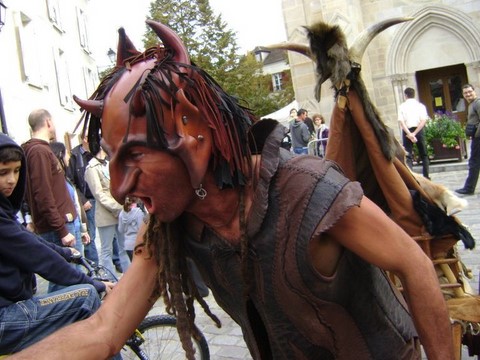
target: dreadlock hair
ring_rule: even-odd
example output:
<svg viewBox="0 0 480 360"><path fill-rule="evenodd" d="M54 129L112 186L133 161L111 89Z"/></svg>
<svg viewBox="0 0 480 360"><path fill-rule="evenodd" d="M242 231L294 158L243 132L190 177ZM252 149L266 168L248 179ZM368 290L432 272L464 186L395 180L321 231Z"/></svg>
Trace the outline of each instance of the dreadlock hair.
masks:
<svg viewBox="0 0 480 360"><path fill-rule="evenodd" d="M179 101L176 97L178 90L182 89L188 101L198 108L203 119L213 131L212 159L209 164L213 168L216 184L219 188L239 186L243 203L243 190L252 173L251 154L248 144L248 132L255 119L249 109L240 105L234 97L229 95L205 72L194 65L173 62L169 49L157 46L125 60L123 67L118 67L104 79L90 99L103 100L124 73L138 62L153 58L158 59L155 65L145 76L141 76L124 99L145 103L145 115L147 123L147 146L160 150L168 150L168 143L162 126L166 120L162 108L173 109ZM184 225L181 217L169 223L163 223L152 214L142 243L135 247L135 254L142 253L144 248L149 256L154 258L158 269L156 285L151 299L163 298L167 312L177 317L177 330L188 359L194 359L194 352L191 337L199 338L199 331L195 325L194 299L200 304L207 315L220 327L220 321L210 310L208 305L200 295L189 273L187 266L183 234ZM84 120L84 134L88 123L88 138L90 145L94 142L99 143L101 138L101 119L93 114L86 113ZM247 241L244 205L242 206L241 216L242 252L244 280L247 284L247 263L248 245ZM133 116L134 106L130 106L130 117L125 136L127 136Z"/></svg>
<svg viewBox="0 0 480 360"><path fill-rule="evenodd" d="M205 312L215 323L217 327L221 327L221 322L211 311L208 305L199 293L197 288L189 273L182 241L182 221L177 219L170 223L161 222L152 214L149 221L147 230L144 236L144 242L135 247L135 254L141 253L144 246L149 256L153 256L157 266L157 282L152 296L152 300L162 296L168 314L176 316L177 322L177 330L187 359L191 360L195 359L193 345L191 337L199 340L201 336L199 329L195 326L195 318L194 299L200 304Z"/></svg>

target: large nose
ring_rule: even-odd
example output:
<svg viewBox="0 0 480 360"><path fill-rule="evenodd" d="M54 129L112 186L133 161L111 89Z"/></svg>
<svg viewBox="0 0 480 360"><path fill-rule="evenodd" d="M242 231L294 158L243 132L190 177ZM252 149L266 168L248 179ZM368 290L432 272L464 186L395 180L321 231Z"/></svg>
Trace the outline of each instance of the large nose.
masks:
<svg viewBox="0 0 480 360"><path fill-rule="evenodd" d="M117 156L113 156L110 161L109 165L110 177L110 191L112 195L119 203L123 204L125 198L128 194L133 192L136 183L141 172L138 168L131 166L126 166L123 160Z"/></svg>

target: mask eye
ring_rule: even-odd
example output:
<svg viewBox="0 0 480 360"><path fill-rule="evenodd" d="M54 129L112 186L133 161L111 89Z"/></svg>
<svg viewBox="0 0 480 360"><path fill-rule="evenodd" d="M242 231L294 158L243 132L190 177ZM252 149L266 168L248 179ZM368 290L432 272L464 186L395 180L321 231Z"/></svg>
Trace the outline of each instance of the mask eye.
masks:
<svg viewBox="0 0 480 360"><path fill-rule="evenodd" d="M139 161L143 159L145 155L145 153L144 152L139 150L140 149L132 149L129 151L128 158L130 160L135 161Z"/></svg>

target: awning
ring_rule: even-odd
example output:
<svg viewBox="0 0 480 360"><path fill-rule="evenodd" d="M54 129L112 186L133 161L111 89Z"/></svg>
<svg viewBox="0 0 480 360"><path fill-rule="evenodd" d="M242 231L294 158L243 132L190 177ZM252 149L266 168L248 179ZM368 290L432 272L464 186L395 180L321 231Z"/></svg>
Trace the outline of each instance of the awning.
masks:
<svg viewBox="0 0 480 360"><path fill-rule="evenodd" d="M270 118L274 119L278 121L288 128L288 122L291 120L290 115L290 110L293 108L297 110L299 109L299 103L295 100L291 102L291 103L284 107L274 112L267 115L261 117L261 119Z"/></svg>

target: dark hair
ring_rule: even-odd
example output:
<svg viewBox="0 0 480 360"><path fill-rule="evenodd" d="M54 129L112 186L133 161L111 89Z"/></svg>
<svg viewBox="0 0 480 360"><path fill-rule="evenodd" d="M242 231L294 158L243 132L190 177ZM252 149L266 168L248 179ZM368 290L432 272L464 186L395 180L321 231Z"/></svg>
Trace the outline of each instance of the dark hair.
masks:
<svg viewBox="0 0 480 360"><path fill-rule="evenodd" d="M413 98L415 95L415 90L413 88L409 87L408 87L404 90L404 94L405 94L407 98Z"/></svg>
<svg viewBox="0 0 480 360"><path fill-rule="evenodd" d="M462 90L468 88L473 88L471 89L475 90L474 86L468 83L467 83L462 86Z"/></svg>
<svg viewBox="0 0 480 360"><path fill-rule="evenodd" d="M52 142L51 141L50 146L53 152L59 161L64 171L66 170L66 165L64 159L66 152L66 148L64 144L60 142Z"/></svg>
<svg viewBox="0 0 480 360"><path fill-rule="evenodd" d="M124 202L123 209L125 212L129 212L131 210L130 207L135 201L135 198L129 197L131 196L126 196Z"/></svg>
<svg viewBox="0 0 480 360"><path fill-rule="evenodd" d="M322 115L318 113L317 113L313 115L312 118L314 121L317 117L318 118L320 119L322 124L325 124L325 120L323 116L324 115Z"/></svg>
<svg viewBox="0 0 480 360"><path fill-rule="evenodd" d="M0 162L4 163L16 161L21 161L23 158L23 154L21 149L15 146L7 146L0 149Z"/></svg>
<svg viewBox="0 0 480 360"><path fill-rule="evenodd" d="M297 112L297 116L301 115L305 113L307 113L307 112L306 110L302 108L303 109L299 109Z"/></svg>

